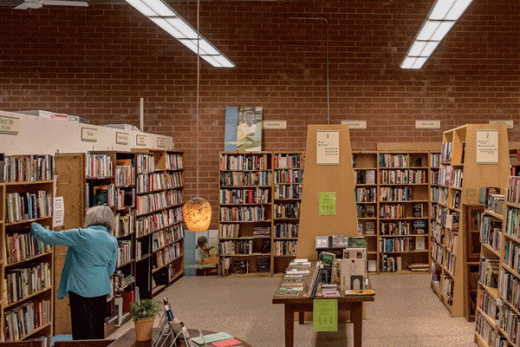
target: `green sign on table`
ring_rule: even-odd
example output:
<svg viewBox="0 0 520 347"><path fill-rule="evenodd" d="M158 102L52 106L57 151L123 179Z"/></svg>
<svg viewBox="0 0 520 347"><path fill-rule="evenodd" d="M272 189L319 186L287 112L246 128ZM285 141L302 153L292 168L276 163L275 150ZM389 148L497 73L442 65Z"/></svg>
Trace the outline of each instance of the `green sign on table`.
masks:
<svg viewBox="0 0 520 347"><path fill-rule="evenodd" d="M336 192L319 192L319 215L336 215Z"/></svg>
<svg viewBox="0 0 520 347"><path fill-rule="evenodd" d="M315 332L322 331L338 331L338 301L335 299L319 299L313 301L313 324Z"/></svg>

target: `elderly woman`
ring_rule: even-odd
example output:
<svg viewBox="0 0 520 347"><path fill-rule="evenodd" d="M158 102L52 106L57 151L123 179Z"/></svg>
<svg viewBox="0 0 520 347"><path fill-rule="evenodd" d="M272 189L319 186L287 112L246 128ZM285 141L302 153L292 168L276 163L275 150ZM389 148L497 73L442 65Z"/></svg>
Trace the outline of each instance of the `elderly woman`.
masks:
<svg viewBox="0 0 520 347"><path fill-rule="evenodd" d="M38 223L33 223L31 228L32 234L35 238L48 244L69 246L61 276L57 298L62 299L68 294L70 303L72 332L73 340L84 339L104 339L104 323L106 300L106 295L111 293L111 284L110 277L116 269L117 251L117 239L111 234L115 227L115 218L111 209L106 206L96 206L87 210L84 228L71 229L58 232L51 231L44 228Z"/></svg>

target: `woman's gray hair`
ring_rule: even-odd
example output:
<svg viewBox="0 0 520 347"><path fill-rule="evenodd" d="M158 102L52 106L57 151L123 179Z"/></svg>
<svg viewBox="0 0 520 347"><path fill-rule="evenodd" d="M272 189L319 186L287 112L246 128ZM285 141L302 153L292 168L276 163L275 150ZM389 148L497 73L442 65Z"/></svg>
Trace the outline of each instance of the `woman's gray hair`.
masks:
<svg viewBox="0 0 520 347"><path fill-rule="evenodd" d="M92 207L87 210L86 215L84 226L86 228L94 225L98 225L105 226L108 230L108 232L112 233L116 226L116 222L114 214L111 209L111 208L105 205L96 206Z"/></svg>

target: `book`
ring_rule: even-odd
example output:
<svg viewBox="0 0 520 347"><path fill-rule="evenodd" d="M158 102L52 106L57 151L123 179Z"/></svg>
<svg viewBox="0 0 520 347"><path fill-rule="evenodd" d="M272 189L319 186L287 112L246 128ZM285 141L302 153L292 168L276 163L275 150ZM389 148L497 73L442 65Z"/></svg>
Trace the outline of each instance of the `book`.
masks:
<svg viewBox="0 0 520 347"><path fill-rule="evenodd" d="M353 290L345 290L345 294L346 296L351 295L368 295L366 296L374 295L376 294L374 289L357 289Z"/></svg>
<svg viewBox="0 0 520 347"><path fill-rule="evenodd" d="M316 248L328 248L329 246L329 237L327 236L316 236Z"/></svg>
<svg viewBox="0 0 520 347"><path fill-rule="evenodd" d="M426 245L426 237L424 236L419 236L421 237L416 237L416 244L415 249L418 250L425 250L426 248L425 243Z"/></svg>
<svg viewBox="0 0 520 347"><path fill-rule="evenodd" d="M211 343L212 346L217 347L230 347L241 346L242 344L242 342L238 340L234 339L228 339L226 340L218 341Z"/></svg>
<svg viewBox="0 0 520 347"><path fill-rule="evenodd" d="M348 246L348 236L346 235L332 235L332 247L335 248L343 248Z"/></svg>
<svg viewBox="0 0 520 347"><path fill-rule="evenodd" d="M348 247L351 248L366 248L367 246L367 242L364 236L357 236L355 237L350 237L348 240Z"/></svg>
<svg viewBox="0 0 520 347"><path fill-rule="evenodd" d="M199 346L204 346L208 343L212 343L214 342L232 339L234 337L227 333L223 332L217 332L219 333L215 333L201 336L192 338L189 340Z"/></svg>

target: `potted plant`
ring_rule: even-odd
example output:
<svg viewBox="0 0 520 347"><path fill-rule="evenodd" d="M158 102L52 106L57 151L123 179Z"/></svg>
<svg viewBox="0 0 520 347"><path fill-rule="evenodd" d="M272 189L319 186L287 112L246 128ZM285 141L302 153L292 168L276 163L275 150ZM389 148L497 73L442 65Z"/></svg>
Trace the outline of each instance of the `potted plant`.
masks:
<svg viewBox="0 0 520 347"><path fill-rule="evenodd" d="M132 301L130 308L130 312L132 316L134 322L136 335L136 341L146 341L151 340L152 336L155 317L159 312L161 307L159 302L151 299L142 299L139 301Z"/></svg>

